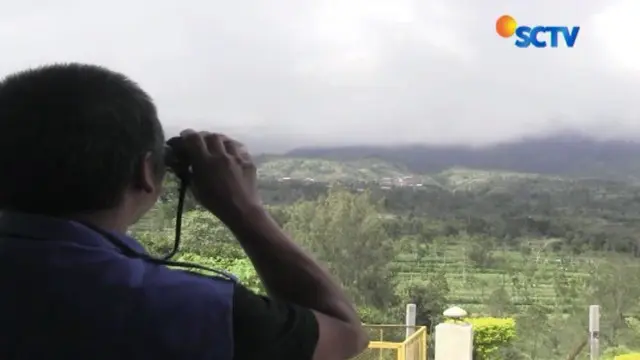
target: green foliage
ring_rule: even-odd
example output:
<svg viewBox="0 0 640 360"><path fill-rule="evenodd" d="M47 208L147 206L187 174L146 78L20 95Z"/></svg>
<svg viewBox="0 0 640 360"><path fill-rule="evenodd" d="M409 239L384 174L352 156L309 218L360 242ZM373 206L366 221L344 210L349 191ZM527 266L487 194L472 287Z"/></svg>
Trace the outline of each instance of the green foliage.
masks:
<svg viewBox="0 0 640 360"><path fill-rule="evenodd" d="M435 271L423 279L412 279L399 282L396 287L399 303L399 310L404 310L403 305L408 303L412 303L416 304L416 324L425 326L429 329L440 322L442 318L441 314L446 309L449 290L447 280L444 271ZM398 314L398 318L402 318L402 314Z"/></svg>
<svg viewBox="0 0 640 360"><path fill-rule="evenodd" d="M464 320L472 325L474 337L474 351L477 360L503 360L498 357L500 349L509 345L516 339L516 333L515 320L511 318L498 318L487 317L483 318L469 318Z"/></svg>
<svg viewBox="0 0 640 360"><path fill-rule="evenodd" d="M227 258L246 258L246 256L232 234L222 223L222 222L206 211L193 210L185 214L183 219L182 242L184 248L189 251L204 256Z"/></svg>
<svg viewBox="0 0 640 360"><path fill-rule="evenodd" d="M368 193L354 194L336 187L325 196L313 202L301 202L289 207L289 220L284 227L293 237L316 255L342 283L359 305L383 307L393 301L392 274L390 265L395 257L394 246L385 229L378 205L372 202Z"/></svg>
<svg viewBox="0 0 640 360"><path fill-rule="evenodd" d="M240 247L229 230L216 218L208 212L196 209L184 213L180 252L174 260L182 262L194 263L218 270L226 271L236 276L242 284L257 292L264 292L262 284L253 266ZM160 228L153 231L148 229L157 213L151 212L142 223L143 227L137 226L132 233L146 248L151 253L157 255L168 253L172 249L174 240L173 221L164 221L160 224L155 224ZM217 275L201 270L192 270L207 275ZM167 204L159 203L160 207Z"/></svg>
<svg viewBox="0 0 640 360"><path fill-rule="evenodd" d="M506 316L513 313L515 309L512 303L512 297L507 291L504 286L497 288L490 293L488 299L486 307L487 311L491 316L502 317Z"/></svg>
<svg viewBox="0 0 640 360"><path fill-rule="evenodd" d="M235 258L245 258L245 254L237 243L229 230L216 218L208 212L201 210L191 210L183 214L181 237L181 251L189 252L203 256ZM149 216L157 216L154 212L144 219L146 227L136 227L132 233L153 255L167 254L172 248L174 243L174 222L164 221L160 228L152 231L148 230Z"/></svg>
<svg viewBox="0 0 640 360"><path fill-rule="evenodd" d="M489 237L473 236L468 239L465 243L469 245L467 249L466 254L469 259L474 266L482 268L490 267L494 261L493 253L494 247L493 239Z"/></svg>
<svg viewBox="0 0 640 360"><path fill-rule="evenodd" d="M182 253L176 257L175 261L194 263L218 270L223 270L232 274L238 278L242 284L257 292L263 292L262 284L251 262L247 259L239 259L219 257L206 257L190 253ZM203 270L193 270L206 275L217 275Z"/></svg>
<svg viewBox="0 0 640 360"><path fill-rule="evenodd" d="M618 356L623 355L632 354L633 352L631 350L624 346L618 346L614 347L610 347L605 349L602 353L602 360L615 360Z"/></svg>
<svg viewBox="0 0 640 360"><path fill-rule="evenodd" d="M380 324L395 323L396 321L390 319L389 313L387 311L373 307L367 306L361 306L357 308L357 310L359 315L362 322L366 324Z"/></svg>
<svg viewBox="0 0 640 360"><path fill-rule="evenodd" d="M640 360L640 353L631 353L629 354L619 355L614 358L614 360Z"/></svg>

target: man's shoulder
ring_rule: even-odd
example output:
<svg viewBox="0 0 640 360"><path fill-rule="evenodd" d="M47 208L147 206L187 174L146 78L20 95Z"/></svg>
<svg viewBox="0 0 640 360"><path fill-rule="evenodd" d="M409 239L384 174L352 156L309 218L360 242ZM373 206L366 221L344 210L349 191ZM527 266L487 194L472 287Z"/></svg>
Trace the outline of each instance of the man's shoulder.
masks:
<svg viewBox="0 0 640 360"><path fill-rule="evenodd" d="M145 299L163 302L169 302L173 301L191 303L201 303L206 302L209 306L213 301L224 308L231 307L234 290L236 285L234 281L223 277L215 276L209 276L185 270L169 268L165 266L147 263L143 261L142 267L137 269L136 273L131 275L138 276L140 280L139 286L145 295Z"/></svg>
<svg viewBox="0 0 640 360"><path fill-rule="evenodd" d="M235 283L227 279L215 277L210 277L146 263L140 284L136 292L138 297L135 303L136 307L130 323L138 328L137 334L146 338L148 344L160 343L169 344L178 344L184 358L205 359L224 358L232 352L233 337L232 324L233 298Z"/></svg>
<svg viewBox="0 0 640 360"><path fill-rule="evenodd" d="M140 300L145 312L152 314L154 311L169 308L179 309L184 312L195 312L207 309L222 312L231 310L234 288L234 282L220 277L210 277L181 270L167 268L163 266L155 266L151 264L145 264L143 268L138 270L134 275L139 277L137 289L142 296Z"/></svg>
<svg viewBox="0 0 640 360"><path fill-rule="evenodd" d="M207 276L165 266L143 258L128 257L112 248L95 246L75 242L51 240L45 241L36 241L16 239L6 243L0 255L0 268L8 273L12 268L28 276L32 272L35 278L27 280L35 287L51 278L64 278L66 282L48 286L58 288L57 292L73 289L82 289L89 301L98 303L107 302L113 306L128 303L129 308L140 308L142 313L151 313L170 307L178 311L182 307L193 309L199 306L215 307L219 311L230 310L235 282L221 277ZM35 273L47 273L46 277L36 277ZM115 297L120 297L120 302L110 302Z"/></svg>
<svg viewBox="0 0 640 360"><path fill-rule="evenodd" d="M193 274L140 259L126 257L109 249L83 246L66 242L58 243L22 242L20 247L0 255L0 278L0 283L10 296L4 298L5 309L21 314L20 318L5 318L5 322L40 330L58 334L57 338L77 340L79 335L87 347L111 348L124 339L132 344L126 351L143 351L156 357L170 356L198 359L228 358L233 349L232 318L234 283L226 279ZM37 311L45 302L54 310L43 316ZM65 339L56 346L68 346ZM32 297L33 292L40 295L36 298ZM9 253L22 256L8 256Z"/></svg>

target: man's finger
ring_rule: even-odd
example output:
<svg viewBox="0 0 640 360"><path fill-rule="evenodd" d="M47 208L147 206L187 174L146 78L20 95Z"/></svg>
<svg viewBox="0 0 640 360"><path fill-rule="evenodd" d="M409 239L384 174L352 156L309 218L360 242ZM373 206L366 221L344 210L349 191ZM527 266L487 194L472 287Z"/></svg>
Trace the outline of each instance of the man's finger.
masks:
<svg viewBox="0 0 640 360"><path fill-rule="evenodd" d="M204 136L204 142L205 142L210 154L214 156L229 156L225 148L224 142L226 138L226 136L219 134L214 133Z"/></svg>
<svg viewBox="0 0 640 360"><path fill-rule="evenodd" d="M228 138L227 137L224 141L224 143L225 149L228 154L236 158L239 158L240 154L240 148L242 144L232 139Z"/></svg>
<svg viewBox="0 0 640 360"><path fill-rule="evenodd" d="M180 135L184 142L185 149L189 154L191 158L201 158L209 155L209 151L205 142L202 135L195 131L191 129L183 130Z"/></svg>
<svg viewBox="0 0 640 360"><path fill-rule="evenodd" d="M249 163L253 163L253 160L248 150L245 146L241 144L241 145L242 146L237 148L238 152L238 156L242 163L245 164Z"/></svg>

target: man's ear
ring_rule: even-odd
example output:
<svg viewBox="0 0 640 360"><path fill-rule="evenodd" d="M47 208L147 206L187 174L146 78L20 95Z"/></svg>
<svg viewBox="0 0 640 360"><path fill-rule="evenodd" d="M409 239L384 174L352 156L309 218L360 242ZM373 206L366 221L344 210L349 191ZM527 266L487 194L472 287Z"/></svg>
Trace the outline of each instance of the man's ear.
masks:
<svg viewBox="0 0 640 360"><path fill-rule="evenodd" d="M154 159L150 151L145 156L143 161L141 162L139 172L140 176L139 177L138 185L140 189L148 193L154 193L159 185L156 172L157 164L154 163Z"/></svg>

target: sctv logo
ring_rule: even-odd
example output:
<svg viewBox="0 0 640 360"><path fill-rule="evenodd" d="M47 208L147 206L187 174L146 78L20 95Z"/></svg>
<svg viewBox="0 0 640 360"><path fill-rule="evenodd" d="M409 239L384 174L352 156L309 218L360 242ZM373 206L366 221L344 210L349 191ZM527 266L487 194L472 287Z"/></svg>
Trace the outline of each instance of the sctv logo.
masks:
<svg viewBox="0 0 640 360"><path fill-rule="evenodd" d="M566 26L519 26L514 18L509 15L503 15L496 21L496 30L499 35L505 38L513 37L514 33L516 37L515 46L522 48L526 48L530 46L538 48L544 48L549 46L553 48L557 48L561 39L568 48L574 47L576 41L580 30L579 26L568 27Z"/></svg>

